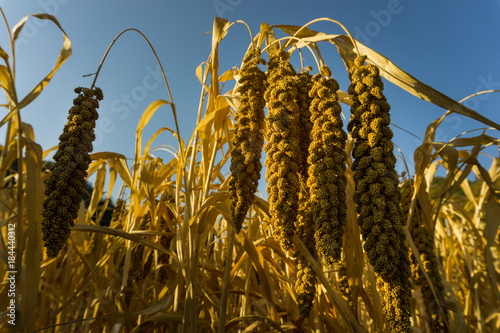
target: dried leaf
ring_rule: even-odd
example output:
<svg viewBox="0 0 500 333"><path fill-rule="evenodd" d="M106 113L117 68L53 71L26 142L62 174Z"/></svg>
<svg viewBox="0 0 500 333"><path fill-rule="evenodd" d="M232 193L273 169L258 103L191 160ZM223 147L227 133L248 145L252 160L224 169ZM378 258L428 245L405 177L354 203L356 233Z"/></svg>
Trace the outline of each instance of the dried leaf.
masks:
<svg viewBox="0 0 500 333"><path fill-rule="evenodd" d="M48 20L52 21L61 31L63 35L64 39L63 46L60 52L59 56L53 69L29 94L22 99L17 106L19 110L25 107L35 99L42 91L45 87L50 81L55 73L66 60L70 57L72 53L71 42L65 32L56 18L52 15L43 13L37 14L29 15L20 20L13 29L13 38L15 41L18 37L26 22L29 17L34 17L39 19Z"/></svg>
<svg viewBox="0 0 500 333"><path fill-rule="evenodd" d="M33 330L36 319L35 315L39 296L38 290L39 286L41 273L42 243L41 223L42 217L43 183L41 177L42 153L42 147L31 140L25 140L26 150L26 199L28 227L27 234L28 238L24 254L25 258L25 271L23 275L22 294L23 292L22 304L24 329L28 332Z"/></svg>
<svg viewBox="0 0 500 333"><path fill-rule="evenodd" d="M355 41L357 47L361 55L365 55L368 57L367 61L377 66L380 70L380 74L388 80L412 94L445 109L461 114L500 130L500 125L465 106L418 80L413 76L401 69L390 60L377 52L357 41ZM345 35L339 35L327 34L311 30L307 28L302 30L298 35L302 43L316 43L322 41L329 41L336 45L345 64L348 69L352 67L353 62L357 55L351 39ZM301 28L300 26L284 25L276 25L276 27L288 34L293 35Z"/></svg>

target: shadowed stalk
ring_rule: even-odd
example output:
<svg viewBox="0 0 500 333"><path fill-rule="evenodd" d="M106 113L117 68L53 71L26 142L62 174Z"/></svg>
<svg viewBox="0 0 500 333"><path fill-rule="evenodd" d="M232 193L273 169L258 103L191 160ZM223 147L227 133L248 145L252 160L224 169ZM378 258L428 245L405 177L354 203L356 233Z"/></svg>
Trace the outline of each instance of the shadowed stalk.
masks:
<svg viewBox="0 0 500 333"><path fill-rule="evenodd" d="M293 238L293 242L298 251L300 251L305 258L311 265L312 268L320 281L323 285L326 290L329 297L335 307L339 312L340 316L345 322L347 324L347 328L349 332L367 332L362 327L357 321L352 310L349 306L347 302L343 299L341 295L334 291L324 274L322 270L307 248L302 242L296 234Z"/></svg>
<svg viewBox="0 0 500 333"><path fill-rule="evenodd" d="M230 228L229 239L229 243L227 249L226 261L225 266L223 282L222 293L221 298L220 317L219 322L218 333L225 333L225 328L227 311L228 303L229 280L232 263L232 257L234 244L235 234L234 228L227 226Z"/></svg>

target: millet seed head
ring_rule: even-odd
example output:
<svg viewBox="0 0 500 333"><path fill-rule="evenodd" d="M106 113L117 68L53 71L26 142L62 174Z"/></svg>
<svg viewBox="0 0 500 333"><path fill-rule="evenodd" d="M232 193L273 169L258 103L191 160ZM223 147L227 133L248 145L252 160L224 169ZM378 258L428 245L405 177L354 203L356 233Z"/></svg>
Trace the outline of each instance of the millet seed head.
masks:
<svg viewBox="0 0 500 333"><path fill-rule="evenodd" d="M331 71L326 65L320 69L320 73L313 76L314 84L308 95L313 98L310 109L313 125L311 133L312 142L309 147L309 172L308 184L310 195L310 206L315 233L315 242L319 254L325 257L328 264L340 260L342 248L342 238L346 221L346 212L345 191L346 181L345 174L346 162L345 147L347 136L342 127L341 110L338 100L337 92L339 85L331 76Z"/></svg>
<svg viewBox="0 0 500 333"><path fill-rule="evenodd" d="M231 175L229 186L233 222L237 233L241 230L246 215L253 201L254 196L257 190L262 166L260 160L264 141L263 132L265 115L264 110L265 105L264 94L266 87L266 78L265 74L258 66L258 61L250 61L245 62L241 70L241 77L239 82L238 91L241 95L240 106L235 115L235 136L233 140L233 149L231 153L231 163L230 167Z"/></svg>
<svg viewBox="0 0 500 333"><path fill-rule="evenodd" d="M364 242L364 248L370 263L380 278L383 297L384 311L388 319L388 324L391 332L408 332L410 325L410 310L411 288L409 283L410 267L403 229L403 221L400 206L401 197L398 188L398 178L395 169L395 157L393 152L392 135L389 112L390 108L383 93L383 83L377 67L370 64L365 66L366 56L358 56L350 70L351 85L348 90L352 96L351 117L348 127L355 142L352 153L354 159L352 169L354 173L355 189L354 200L357 204L358 220Z"/></svg>
<svg viewBox="0 0 500 333"><path fill-rule="evenodd" d="M94 130L98 114L99 101L104 98L100 88L91 89L78 87L74 90L78 95L73 102L73 106L69 111L68 121L61 136L58 150L54 156L55 162L52 167L50 176L46 183L45 196L42 214L42 232L48 257L56 257L64 246L69 236L71 228L74 224L74 220L77 216L86 183L87 172L91 159L89 155L92 151L92 142L95 138Z"/></svg>
<svg viewBox="0 0 500 333"><path fill-rule="evenodd" d="M301 116L300 107L295 98L298 94L296 73L286 57L279 50L270 54L267 77L268 87L264 95L269 113L266 119L268 132L268 141L264 148L267 154L265 164L267 169L266 173L268 200L270 207L270 213L275 236L284 249L291 248L299 205L299 198L300 186L299 173L302 157L301 146L299 138L300 130L299 124Z"/></svg>

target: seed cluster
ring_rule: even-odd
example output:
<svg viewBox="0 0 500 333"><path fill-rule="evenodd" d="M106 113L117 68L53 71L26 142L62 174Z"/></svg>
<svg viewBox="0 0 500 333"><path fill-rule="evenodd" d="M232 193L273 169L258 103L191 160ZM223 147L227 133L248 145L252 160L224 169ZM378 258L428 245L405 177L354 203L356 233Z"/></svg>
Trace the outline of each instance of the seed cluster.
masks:
<svg viewBox="0 0 500 333"><path fill-rule="evenodd" d="M377 287L380 294L383 312L386 318L387 332L406 333L410 332L410 325L411 307L410 303L411 297L411 286L409 280L401 278L399 281L391 282L386 282L379 276L377 280ZM405 275L404 271L406 267L402 267L402 275Z"/></svg>
<svg viewBox="0 0 500 333"><path fill-rule="evenodd" d="M274 228L275 237L286 250L291 248L298 208L298 194L300 190L300 183L298 174L301 154L299 139L299 122L300 108L295 98L298 94L295 79L295 71L284 54L277 52L271 52L268 67L268 74L267 78L268 88L265 93L268 110L267 123L268 141L264 148L267 154L265 161L268 199L271 218Z"/></svg>
<svg viewBox="0 0 500 333"><path fill-rule="evenodd" d="M308 70L297 74L296 83L298 93L297 100L300 109L299 122L300 153L299 176L300 185L299 200L299 207L296 225L296 231L298 236L312 254L315 255L315 248L314 231L310 208L308 180L308 151L310 143L310 134L313 126L310 115L310 106L312 99L308 94L313 85L312 77ZM311 265L303 255L299 254L297 264L297 279L295 284L299 313L304 318L308 317L313 305L316 289L315 285L316 281L316 275L312 269Z"/></svg>
<svg viewBox="0 0 500 333"><path fill-rule="evenodd" d="M96 254L99 248L99 243L101 243L103 238L101 233L92 233L90 236L89 242L87 248L89 254Z"/></svg>
<svg viewBox="0 0 500 333"><path fill-rule="evenodd" d="M137 244L132 248L130 261L131 265L131 269L130 274L135 277L143 279L150 273L153 267L153 254L142 244ZM152 230L154 222L150 211L142 217L138 226L137 225L137 230Z"/></svg>
<svg viewBox="0 0 500 333"><path fill-rule="evenodd" d="M297 99L300 111L299 120L299 143L300 147L299 172L300 189L299 194L299 207L296 225L297 235L305 245L311 253L315 253L314 227L313 225L310 207L310 191L308 183L308 171L309 167L308 158L308 152L311 141L310 137L313 125L311 118L310 106L313 99L308 95L313 86L312 77L308 71L297 74L297 90L298 92Z"/></svg>
<svg viewBox="0 0 500 333"><path fill-rule="evenodd" d="M241 70L241 75L238 91L241 95L240 107L235 116L235 137L233 141L233 149L231 155L231 164L230 169L232 177L229 186L233 221L237 233L240 231L244 220L258 187L262 166L260 161L262 148L264 143L263 133L264 121L265 117L264 110L265 105L264 94L266 87L266 74L258 68L258 59L245 62Z"/></svg>
<svg viewBox="0 0 500 333"><path fill-rule="evenodd" d="M417 227L412 232L412 237L417 248L420 253L420 258L423 264L424 269L431 281L438 299L435 298L428 281L423 272L414 255L412 253L412 273L416 283L420 286L427 312L433 332L438 332L445 333L449 332L447 321L447 311L444 304L445 296L445 290L439 274L437 258L435 254L433 240L425 227Z"/></svg>
<svg viewBox="0 0 500 333"><path fill-rule="evenodd" d="M299 313L302 317L306 318L308 317L313 306L313 302L315 297L316 289L316 275L312 269L311 264L304 258L299 258L297 265L297 278L295 288L297 294L297 298Z"/></svg>
<svg viewBox="0 0 500 333"><path fill-rule="evenodd" d="M339 86L327 66L322 66L319 73L313 76L307 71L297 74L291 65L286 54L278 48L270 48L266 87L263 81L265 76L254 63L245 62L240 81L241 107L236 116L236 135L231 162L232 179L230 185L235 226L239 232L254 195L261 167L259 163L262 138L263 107L267 104L268 114L266 119L267 141L264 149L267 154L265 163L269 209L275 237L284 249L291 250L294 233L298 236L313 256L321 255L329 265L341 259L344 226L347 222L346 190L346 156L345 149L347 136L343 128L338 93ZM382 297L389 330L393 332L408 332L410 325L410 263L404 234L397 175L395 169L396 159L393 153L392 134L390 127L389 105L383 93L383 84L377 67L364 64L366 56L357 57L350 73L351 84L348 91L352 97L351 120L347 127L355 142L352 154L355 189L354 200L356 204L365 252L378 277L378 283ZM309 316L315 295L316 276L307 259L300 253L297 259L297 276L295 287L301 317ZM341 287L344 297L349 300L349 287L345 275L345 266L341 266Z"/></svg>
<svg viewBox="0 0 500 333"><path fill-rule="evenodd" d="M125 200L121 199L118 199L113 209L111 221L111 225L116 228L122 228L121 218L126 212L126 204Z"/></svg>
<svg viewBox="0 0 500 333"><path fill-rule="evenodd" d="M352 154L354 159L352 167L354 172L355 190L354 200L357 204L358 220L364 242L364 249L371 264L380 277L380 285L384 300L384 309L391 332L409 332L411 308L410 310L411 288L409 280L410 272L410 265L408 257L408 249L404 242L403 223L400 205L401 195L398 189L398 178L395 169L396 159L393 152L392 133L389 127L390 122L389 105L383 93L383 83L377 67L373 65L365 65L366 56L358 56L350 72L351 83L348 92L352 95L351 120L347 126L355 141Z"/></svg>
<svg viewBox="0 0 500 333"><path fill-rule="evenodd" d="M299 117L299 130L300 148L301 154L300 158L299 173L301 188L300 195L301 199L308 199L309 193L307 185L309 163L308 162L308 152L311 141L311 137L310 137L313 126L313 122L311 120L311 115L310 106L313 98L308 95L314 84L312 77L309 70L298 73L296 77L297 97L297 102L300 110Z"/></svg>
<svg viewBox="0 0 500 333"><path fill-rule="evenodd" d="M345 195L346 179L345 175L346 163L345 147L347 136L343 128L343 123L341 119L341 109L338 99L337 93L339 86L336 80L330 77L332 73L327 66L323 66L318 74L313 77L314 85L309 93L313 100L310 108L313 125L311 136L311 143L309 147L309 175L308 184L310 191L311 212L315 231L315 239L319 254L323 256L329 264L339 260L341 256L343 229L346 222L346 209Z"/></svg>
<svg viewBox="0 0 500 333"><path fill-rule="evenodd" d="M339 285L340 293L342 296L344 300L346 300L352 307L353 303L351 293L351 291L348 280L346 262L342 261L340 264L338 273L339 277Z"/></svg>
<svg viewBox="0 0 500 333"><path fill-rule="evenodd" d="M445 296L445 290L439 272L438 263L433 240L428 231L422 224L420 219L422 211L419 201L417 199L416 211L410 224L412 238L419 253L423 268L419 264L413 251L410 255L412 276L416 284L420 287L427 313L427 317L430 323L433 332L449 333L447 311L444 304ZM411 181L406 181L402 187L402 200L401 204L403 216L407 221L413 192L412 190ZM427 273L436 294L437 300L433 293L430 285L424 274L423 269Z"/></svg>
<svg viewBox="0 0 500 333"><path fill-rule="evenodd" d="M78 87L74 90L79 96L73 100L73 105L69 111L68 121L65 126L63 132L59 138L60 142L58 150L54 156L55 162L51 170L51 175L46 184L45 194L46 198L43 204L42 219L42 229L47 255L55 258L64 246L69 236L71 228L74 224L74 220L77 216L86 182L87 170L91 161L89 154L93 149L92 143L95 138L94 130L98 116L97 110L99 103L104 97L100 88L91 89Z"/></svg>

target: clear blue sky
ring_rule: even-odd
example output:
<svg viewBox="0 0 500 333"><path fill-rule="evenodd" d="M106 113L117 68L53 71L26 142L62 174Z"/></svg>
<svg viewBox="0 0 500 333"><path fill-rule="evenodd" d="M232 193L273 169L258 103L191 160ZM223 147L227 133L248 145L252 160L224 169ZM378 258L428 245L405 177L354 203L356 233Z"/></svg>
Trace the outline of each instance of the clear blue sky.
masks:
<svg viewBox="0 0 500 333"><path fill-rule="evenodd" d="M55 15L72 41L73 54L57 73L38 99L22 111L23 120L34 126L37 140L45 150L56 145L75 95L73 89L78 86L90 86L94 78L81 76L95 72L108 45L119 32L126 28L136 28L142 31L152 42L168 75L168 79L179 114L182 135L186 141L194 128L201 87L195 75L195 68L208 58L212 36L205 33L211 30L214 17L221 16L231 21L244 20L256 34L261 23L302 25L315 18L328 17L342 22L355 38L389 58L399 66L422 81L454 99L459 100L479 90L500 89L500 1L442 1L420 0L349 1L211 0L85 1L67 0L7 1L1 0L0 4L12 28L21 18L29 14L44 12ZM132 159L136 125L144 109L155 99L168 99L164 85L156 81L157 64L146 43L136 33L128 33L118 41L104 65L97 83L105 92L97 125L98 138L93 151L116 151ZM23 96L51 70L62 45L62 35L52 23L43 24L31 18L20 36L16 49L18 95ZM386 81L386 95L392 107L392 122L422 138L427 125L446 111L417 98ZM221 72L239 64L249 43L249 36L242 24L232 29L221 45ZM325 43L321 47L324 58L344 91L348 88L347 73L335 46ZM465 104L500 124L500 94L489 94ZM439 140L446 141L465 131L480 127L479 123L455 114L438 135ZM174 127L170 109L164 106L143 133L146 139L160 127ZM396 141L409 161L420 140L394 127ZM332 24L319 23L310 28L330 33L343 33L340 28ZM9 52L4 24L0 28L0 44ZM166 134L157 138L156 145L176 143ZM2 127L0 137L3 141L5 131ZM490 135L498 136L498 131L490 131ZM348 116L349 108L345 105L344 111ZM5 109L0 111L1 117L5 115ZM0 102L6 101L2 94Z"/></svg>

